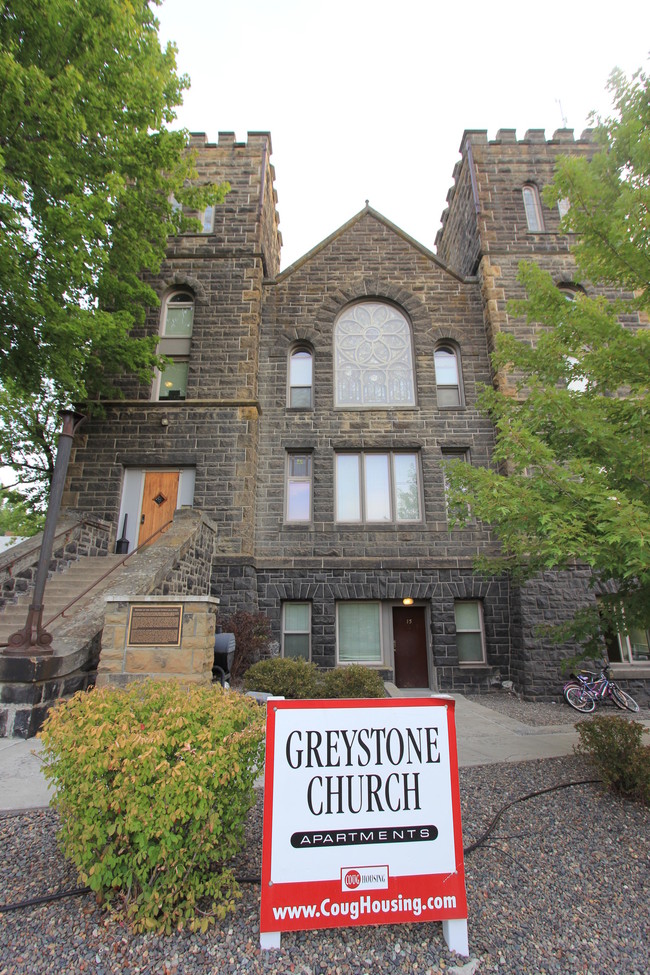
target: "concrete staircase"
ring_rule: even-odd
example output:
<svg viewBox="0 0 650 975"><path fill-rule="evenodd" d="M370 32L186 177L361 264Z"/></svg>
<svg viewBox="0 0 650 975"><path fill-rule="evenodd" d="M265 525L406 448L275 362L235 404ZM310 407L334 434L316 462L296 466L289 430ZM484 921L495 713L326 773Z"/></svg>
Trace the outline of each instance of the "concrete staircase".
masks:
<svg viewBox="0 0 650 975"><path fill-rule="evenodd" d="M63 571L58 571L49 577L45 587L43 623L48 631L54 635L59 627L70 619L73 615L101 597L103 591L116 582L122 569L117 567L107 578L103 578L120 560L123 556L113 555L97 557L83 557L72 563ZM31 589L19 596L15 603L8 604L0 613L0 644L6 644L10 635L24 626L33 593ZM57 616L71 602L91 587L95 587L87 593L63 616ZM49 620L56 616L51 625L47 625Z"/></svg>

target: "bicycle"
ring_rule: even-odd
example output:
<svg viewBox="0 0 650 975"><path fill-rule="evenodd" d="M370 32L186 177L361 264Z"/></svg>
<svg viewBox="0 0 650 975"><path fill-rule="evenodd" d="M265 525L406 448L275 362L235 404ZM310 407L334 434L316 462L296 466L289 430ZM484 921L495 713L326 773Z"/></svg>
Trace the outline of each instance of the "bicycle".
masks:
<svg viewBox="0 0 650 975"><path fill-rule="evenodd" d="M632 696L620 688L610 676L610 664L604 663L598 676L589 671L581 671L570 675L571 679L564 686L563 691L565 699L572 708L583 713L588 713L593 711L598 703L610 698L618 708L635 712L639 712L639 706Z"/></svg>

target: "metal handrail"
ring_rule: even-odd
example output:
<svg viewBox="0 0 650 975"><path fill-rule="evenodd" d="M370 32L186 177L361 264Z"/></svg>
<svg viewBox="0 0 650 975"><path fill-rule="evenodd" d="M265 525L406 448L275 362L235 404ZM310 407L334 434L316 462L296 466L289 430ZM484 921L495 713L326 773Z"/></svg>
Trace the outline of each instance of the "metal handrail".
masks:
<svg viewBox="0 0 650 975"><path fill-rule="evenodd" d="M90 586L68 603L63 609L46 621L43 625L44 629L48 627L52 622L65 615L68 610L77 603L134 555L149 544L150 541L160 534L173 523L173 519L171 519L160 527L135 548L132 552L127 554L117 562ZM0 647L10 646L7 643L0 643Z"/></svg>

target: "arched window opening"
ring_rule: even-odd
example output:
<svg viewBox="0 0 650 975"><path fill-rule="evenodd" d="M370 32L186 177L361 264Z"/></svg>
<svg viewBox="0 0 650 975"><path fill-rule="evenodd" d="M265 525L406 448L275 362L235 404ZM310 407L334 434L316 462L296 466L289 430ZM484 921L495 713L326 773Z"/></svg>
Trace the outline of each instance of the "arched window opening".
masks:
<svg viewBox="0 0 650 975"><path fill-rule="evenodd" d="M434 358L438 407L454 407L462 405L462 390L458 351L450 344L442 344L435 350Z"/></svg>
<svg viewBox="0 0 650 975"><path fill-rule="evenodd" d="M154 398L160 400L185 400L187 392L187 385L190 345L193 328L194 298L189 290L179 290L169 295L164 304L161 325L161 336L157 352L170 358L157 375L157 380L154 384Z"/></svg>
<svg viewBox="0 0 650 975"><path fill-rule="evenodd" d="M335 406L343 408L390 408L415 406L415 379L410 325L406 318L396 307L384 302L368 301L349 306L338 319L334 332Z"/></svg>
<svg viewBox="0 0 650 975"><path fill-rule="evenodd" d="M168 337L176 337L185 338L191 336L193 326L194 300L192 294L187 291L179 291L170 295L165 304L165 312L163 319L162 335Z"/></svg>
<svg viewBox="0 0 650 975"><path fill-rule="evenodd" d="M522 193L526 216L528 231L532 233L543 232L544 226L542 214L541 203L538 190L536 186L532 184L523 185Z"/></svg>
<svg viewBox="0 0 650 975"><path fill-rule="evenodd" d="M297 348L291 353L289 363L289 407L297 409L310 409L313 404L313 355L307 348Z"/></svg>

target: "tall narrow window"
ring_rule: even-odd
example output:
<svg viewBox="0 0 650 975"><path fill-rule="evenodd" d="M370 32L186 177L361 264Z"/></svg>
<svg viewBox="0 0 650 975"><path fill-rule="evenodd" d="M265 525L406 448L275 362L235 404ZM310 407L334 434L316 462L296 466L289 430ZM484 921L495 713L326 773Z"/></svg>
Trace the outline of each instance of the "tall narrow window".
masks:
<svg viewBox="0 0 650 975"><path fill-rule="evenodd" d="M310 351L303 348L292 351L289 362L289 407L299 409L310 409L313 404L312 394L313 376L313 358Z"/></svg>
<svg viewBox="0 0 650 975"><path fill-rule="evenodd" d="M415 384L411 332L410 326L405 316L394 306L378 301L353 304L340 315L334 330L334 361L335 383L334 403L335 407L352 408L369 407L383 409L415 406Z"/></svg>
<svg viewBox="0 0 650 975"><path fill-rule="evenodd" d="M179 291L170 295L166 301L163 320L162 335L166 337L179 337L186 338L191 336L193 327L194 301L192 294L186 291Z"/></svg>
<svg viewBox="0 0 650 975"><path fill-rule="evenodd" d="M454 604L456 629L456 642L459 664L479 664L485 662L485 646L483 624L482 607L479 601L469 600L456 600Z"/></svg>
<svg viewBox="0 0 650 975"><path fill-rule="evenodd" d="M540 199L538 190L536 186L532 184L528 184L522 187L522 193L526 216L528 231L532 233L543 232L544 228Z"/></svg>
<svg viewBox="0 0 650 975"><path fill-rule="evenodd" d="M418 458L416 453L389 453L370 452L366 453L339 453L336 458L336 522L379 523L399 523L421 521L420 481Z"/></svg>
<svg viewBox="0 0 650 975"><path fill-rule="evenodd" d="M382 663L382 656L380 616L380 604L376 602L342 602L337 604L337 642L339 663Z"/></svg>
<svg viewBox="0 0 650 975"><path fill-rule="evenodd" d="M303 523L311 521L312 483L312 456L308 453L288 453L287 458L286 513L287 522Z"/></svg>
<svg viewBox="0 0 650 975"><path fill-rule="evenodd" d="M188 290L180 290L171 294L164 302L161 325L161 336L157 351L170 359L160 371L155 387L155 398L162 400L185 400L187 393L187 384L191 336L193 331L194 303L193 295Z"/></svg>
<svg viewBox="0 0 650 975"><path fill-rule="evenodd" d="M310 660L311 608L311 604L307 602L286 602L283 606L282 651L284 657Z"/></svg>
<svg viewBox="0 0 650 975"><path fill-rule="evenodd" d="M206 234L212 233L213 229L214 208L212 205L208 205L204 210L202 216L202 232Z"/></svg>
<svg viewBox="0 0 650 975"><path fill-rule="evenodd" d="M463 404L462 388L458 353L454 346L449 343L439 345L435 351L434 358L436 380L437 400L439 408L453 408Z"/></svg>

